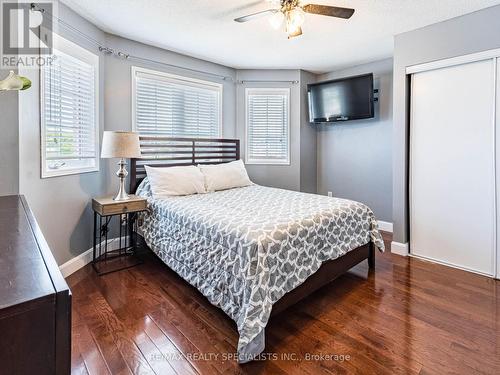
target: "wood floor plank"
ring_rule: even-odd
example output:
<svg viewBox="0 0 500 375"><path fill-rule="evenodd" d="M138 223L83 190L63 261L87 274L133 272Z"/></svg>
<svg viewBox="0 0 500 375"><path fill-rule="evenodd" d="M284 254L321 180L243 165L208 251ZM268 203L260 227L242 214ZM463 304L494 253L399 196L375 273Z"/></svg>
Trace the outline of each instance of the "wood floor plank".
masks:
<svg viewBox="0 0 500 375"><path fill-rule="evenodd" d="M148 336L145 332L141 332L134 335L134 340L139 349L146 360L156 374L174 375L178 373L174 369L170 364L167 358L165 358Z"/></svg>
<svg viewBox="0 0 500 375"><path fill-rule="evenodd" d="M75 375L88 375L88 371L87 370L82 356L80 355L76 357L72 356L71 373Z"/></svg>
<svg viewBox="0 0 500 375"><path fill-rule="evenodd" d="M353 327L349 324L334 324L338 322L335 318L324 322L321 316L316 317L298 312L290 315L286 323L292 325L297 329L307 324L306 335L312 337L320 338L321 347L323 351L328 350L344 354L349 354L351 359L350 363L356 364L360 362L374 370L379 374L385 373L392 374L418 374L422 367L420 363L414 361L411 365L400 359L398 354L394 350L389 350L387 346L381 343L380 337L374 338L370 333L369 328L361 332L354 330L359 327Z"/></svg>
<svg viewBox="0 0 500 375"><path fill-rule="evenodd" d="M101 352L94 340L90 332L86 326L80 325L72 328L72 340L75 344L72 346L77 345L89 375L94 375L109 374L111 373Z"/></svg>
<svg viewBox="0 0 500 375"><path fill-rule="evenodd" d="M238 337L236 324L232 321L228 319L220 309L214 309L208 300L198 291L193 287L184 282L170 272L168 273L164 272L157 276L161 281L159 285L162 291L166 294L167 298L179 306L183 306L192 312L200 321L209 326L214 330L221 333L226 341L232 346L233 350L236 350Z"/></svg>
<svg viewBox="0 0 500 375"><path fill-rule="evenodd" d="M320 341L310 338L298 331L289 329L285 324L280 324L272 327L268 330L269 344L278 354L286 354L295 356L300 360L290 360L279 356L275 361L278 367L282 368L286 373L297 373L316 374L320 373L329 374L348 374L350 369L353 369L353 365L348 363L342 363L335 361L330 361L326 363L316 360L308 360L307 353L322 354L327 353L319 353ZM333 352L329 350L329 355ZM279 348L287 348L284 350Z"/></svg>
<svg viewBox="0 0 500 375"><path fill-rule="evenodd" d="M163 324L168 321L172 324L197 348L199 353L211 356L216 356L219 354L232 354L236 350L230 346L219 333L214 331L211 327L204 325L196 316L190 315L188 319L183 312L182 314L175 302L171 305L167 304L162 305L154 316L155 320L159 320ZM220 358L214 358L210 362L214 363L219 371L223 372L228 371L233 371L236 375L240 370L234 361L225 361Z"/></svg>
<svg viewBox="0 0 500 375"><path fill-rule="evenodd" d="M146 316L143 330L158 349L161 354L164 358L167 358L170 365L179 374L193 375L198 373L185 356L185 354L179 350L149 316Z"/></svg>
<svg viewBox="0 0 500 375"><path fill-rule="evenodd" d="M72 340L71 357L71 373L77 375L89 375L82 355L80 351L79 343L82 339L80 332L76 331L74 334L79 340Z"/></svg>
<svg viewBox="0 0 500 375"><path fill-rule="evenodd" d="M193 368L195 368L197 372L201 374L222 373L222 371L217 368L217 364L212 361L197 361L193 359L193 356L199 354L200 350L175 327L164 313L160 312L155 312L151 314L151 318L160 329L185 356L189 361Z"/></svg>
<svg viewBox="0 0 500 375"><path fill-rule="evenodd" d="M95 341L98 345L112 373L130 373L153 374L153 371L134 342L132 337L123 324L116 316L104 297L100 292L97 286L92 282L88 282L82 288L86 297L80 297L80 314L81 318L89 328L92 335Z"/></svg>
<svg viewBox="0 0 500 375"><path fill-rule="evenodd" d="M97 314L96 319L100 320L101 324L99 326L98 330L101 331L103 338L111 337L129 368L134 374L152 374L154 373L133 340L133 338L128 330L119 320L115 315L110 307L102 296L98 294L91 295Z"/></svg>
<svg viewBox="0 0 500 375"><path fill-rule="evenodd" d="M288 310L272 318L266 329L266 354L268 359L239 365L234 358L222 359L221 354L235 354L238 338L235 323L153 255L146 255L145 264L99 278L88 265L69 277L68 281L73 293L73 324L72 368L74 374L139 373L172 374L424 374L500 374L500 282L477 275L411 258L386 253L377 255L375 272L369 271L365 262ZM325 358L322 354L349 354L349 360ZM388 249L392 239L390 234L382 233ZM219 358L207 356L219 354Z"/></svg>

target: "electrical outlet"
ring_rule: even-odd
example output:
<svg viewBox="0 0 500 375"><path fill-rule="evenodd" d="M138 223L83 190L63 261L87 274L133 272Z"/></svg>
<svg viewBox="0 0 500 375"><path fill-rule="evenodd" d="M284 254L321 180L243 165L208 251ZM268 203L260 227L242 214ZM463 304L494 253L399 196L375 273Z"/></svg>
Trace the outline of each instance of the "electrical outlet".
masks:
<svg viewBox="0 0 500 375"><path fill-rule="evenodd" d="M333 195L331 191L328 192L328 197L333 197Z"/></svg>

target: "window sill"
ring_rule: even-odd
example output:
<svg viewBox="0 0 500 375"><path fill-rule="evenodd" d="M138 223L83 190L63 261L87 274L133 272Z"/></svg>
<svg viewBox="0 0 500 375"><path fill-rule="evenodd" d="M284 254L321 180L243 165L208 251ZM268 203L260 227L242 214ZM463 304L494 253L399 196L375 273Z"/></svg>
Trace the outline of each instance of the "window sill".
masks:
<svg viewBox="0 0 500 375"><path fill-rule="evenodd" d="M259 161L250 161L246 160L245 163L245 165L266 165L285 166L289 166L291 165L290 161L263 161L265 160Z"/></svg>
<svg viewBox="0 0 500 375"><path fill-rule="evenodd" d="M91 168L84 168L76 169L62 170L46 171L42 171L41 176L42 179L50 178L55 177L60 177L74 175L89 173L99 172L99 167L93 167Z"/></svg>

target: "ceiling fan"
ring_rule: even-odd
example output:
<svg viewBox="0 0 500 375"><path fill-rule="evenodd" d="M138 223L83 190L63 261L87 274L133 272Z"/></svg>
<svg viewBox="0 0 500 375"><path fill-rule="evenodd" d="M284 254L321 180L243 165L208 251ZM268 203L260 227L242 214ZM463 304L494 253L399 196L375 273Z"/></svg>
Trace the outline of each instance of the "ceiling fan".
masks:
<svg viewBox="0 0 500 375"><path fill-rule="evenodd" d="M315 14L347 19L351 17L355 11L354 9L323 5L313 4L301 5L299 0L268 0L268 2L273 4L275 8L262 11L236 18L234 21L241 23L265 16L272 15L269 20L271 24L275 29L279 29L285 20L288 39L301 35L302 31L301 27L305 20L305 13Z"/></svg>

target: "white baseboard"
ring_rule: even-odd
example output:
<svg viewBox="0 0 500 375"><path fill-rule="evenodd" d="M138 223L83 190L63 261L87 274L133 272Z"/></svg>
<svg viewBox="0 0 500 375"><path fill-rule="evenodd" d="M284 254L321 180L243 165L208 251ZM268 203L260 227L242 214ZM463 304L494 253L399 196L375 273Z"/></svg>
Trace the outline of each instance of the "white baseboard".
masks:
<svg viewBox="0 0 500 375"><path fill-rule="evenodd" d="M83 253L71 259L67 262L61 265L59 268L64 278L65 278L78 270L86 265L92 261L93 249L91 248Z"/></svg>
<svg viewBox="0 0 500 375"><path fill-rule="evenodd" d="M382 221L378 221L378 229L383 231L392 233L393 231L393 223L389 222Z"/></svg>
<svg viewBox="0 0 500 375"><path fill-rule="evenodd" d="M409 254L409 244L407 243L401 243L393 241L391 243L391 253L392 253L403 256L408 256Z"/></svg>
<svg viewBox="0 0 500 375"><path fill-rule="evenodd" d="M81 254L73 258L60 266L59 268L64 278L65 278L72 274L91 262L93 257L93 248L90 248ZM119 238L108 239L108 251L112 251L119 248ZM104 242L100 245L104 247Z"/></svg>

